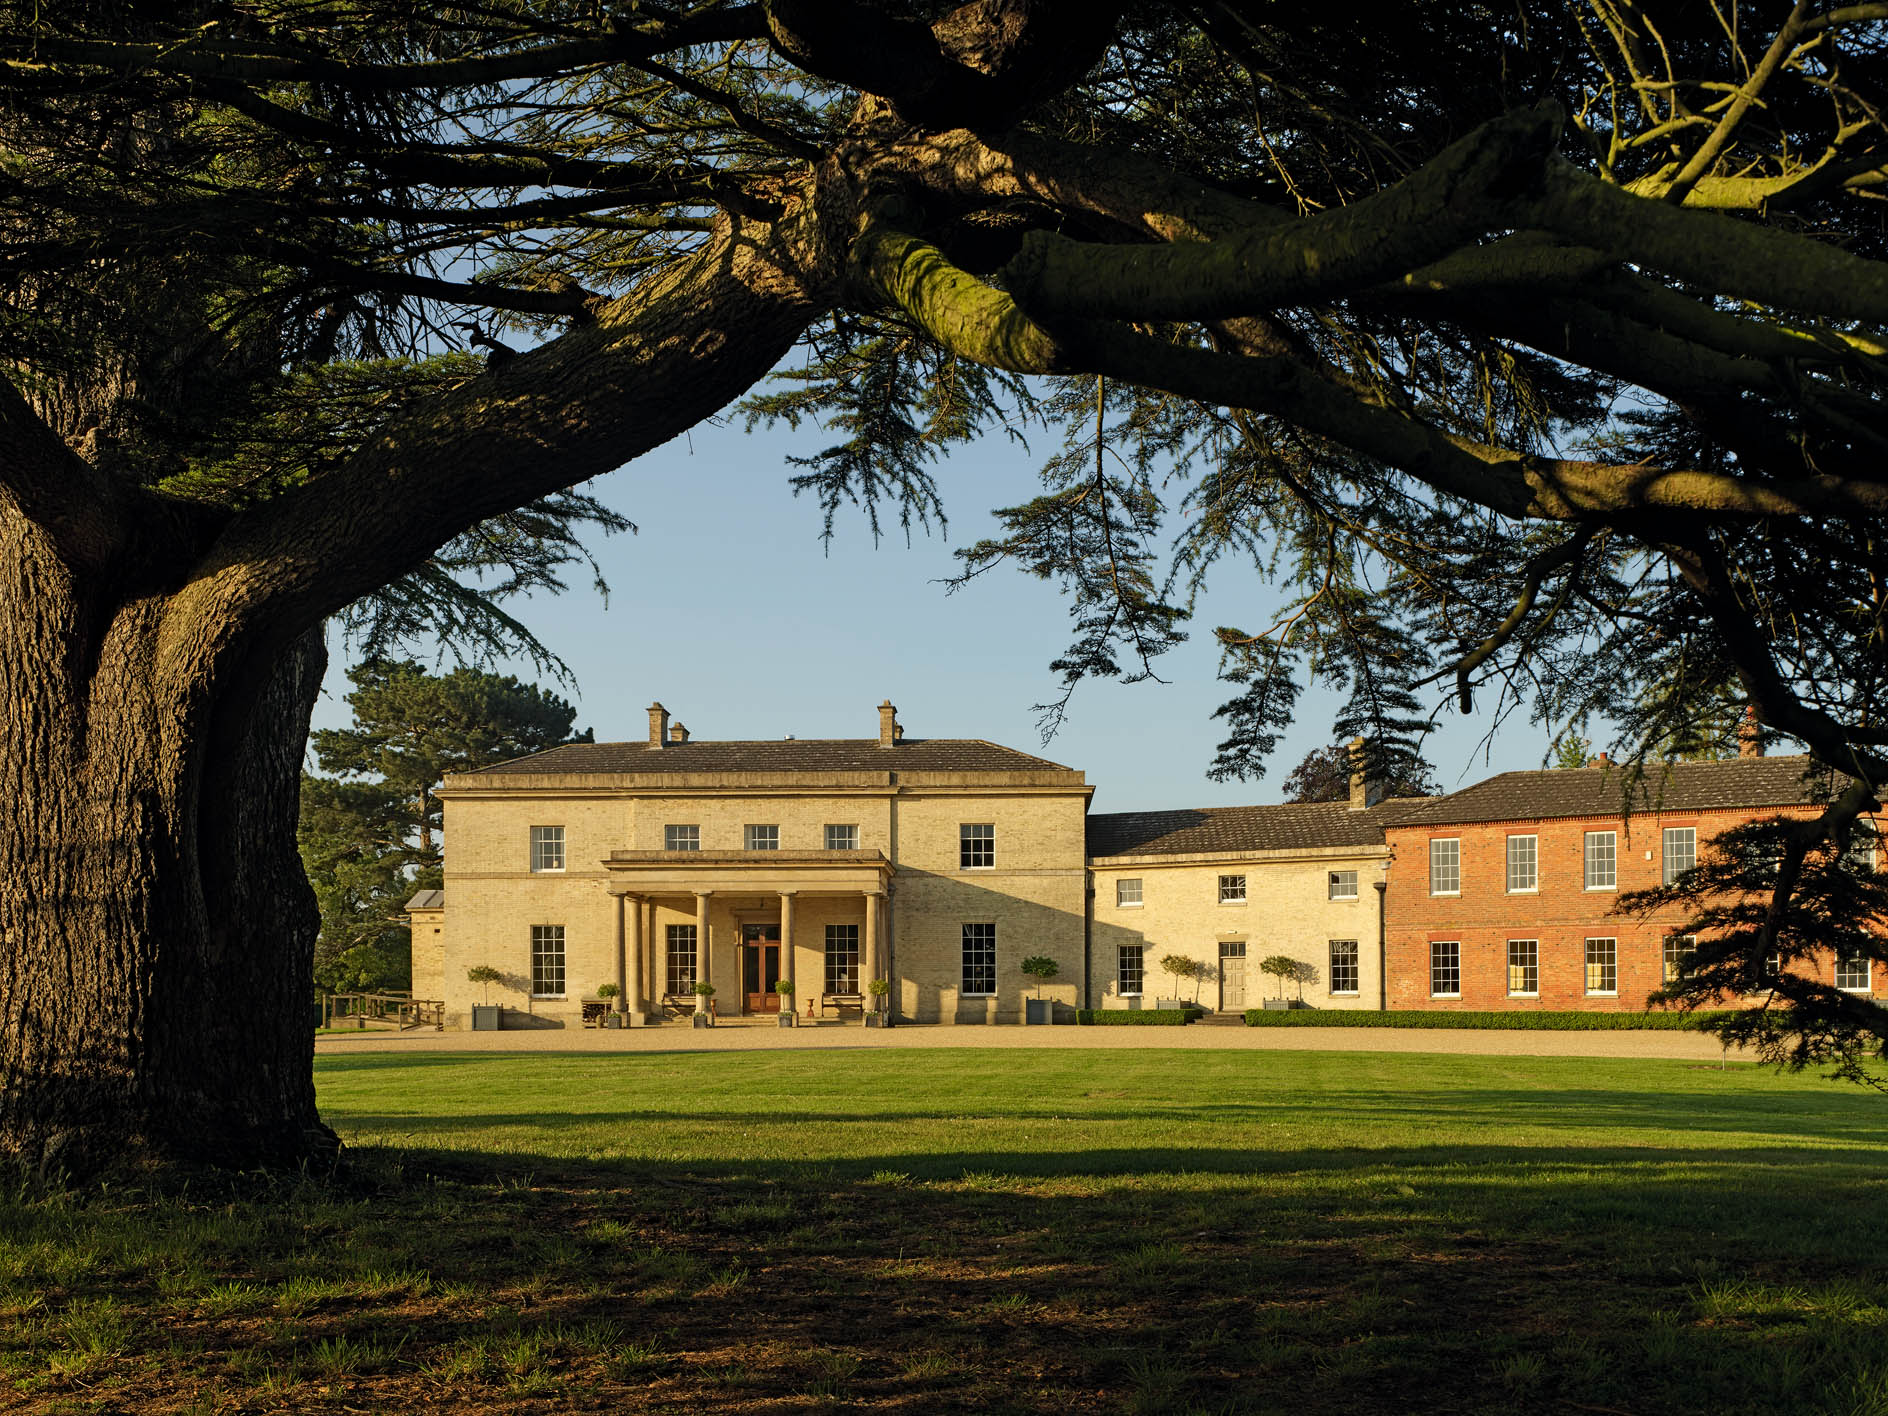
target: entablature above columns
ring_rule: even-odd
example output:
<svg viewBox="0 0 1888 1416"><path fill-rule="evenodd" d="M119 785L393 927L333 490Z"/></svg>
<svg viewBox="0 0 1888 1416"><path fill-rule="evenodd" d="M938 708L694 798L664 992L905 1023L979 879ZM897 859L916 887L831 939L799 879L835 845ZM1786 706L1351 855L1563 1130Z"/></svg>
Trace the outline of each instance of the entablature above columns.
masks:
<svg viewBox="0 0 1888 1416"><path fill-rule="evenodd" d="M893 866L878 850L826 850L748 852L625 850L614 852L603 861L612 894L769 893L794 892L810 895L875 893L887 889Z"/></svg>

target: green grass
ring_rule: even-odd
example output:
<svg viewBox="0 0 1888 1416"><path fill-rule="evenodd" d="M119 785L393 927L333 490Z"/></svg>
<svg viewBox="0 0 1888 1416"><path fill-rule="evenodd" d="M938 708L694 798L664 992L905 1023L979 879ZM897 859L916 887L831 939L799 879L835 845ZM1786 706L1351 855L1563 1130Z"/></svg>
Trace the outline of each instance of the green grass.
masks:
<svg viewBox="0 0 1888 1416"><path fill-rule="evenodd" d="M16 1194L0 1207L0 1376L32 1410L742 1411L1463 1412L1555 1411L1888 1414L1888 1099L1808 1078L1664 1061L1313 1053L963 1051L322 1057L316 1067L324 1112L353 1148L345 1178L229 1181L162 1196Z"/></svg>

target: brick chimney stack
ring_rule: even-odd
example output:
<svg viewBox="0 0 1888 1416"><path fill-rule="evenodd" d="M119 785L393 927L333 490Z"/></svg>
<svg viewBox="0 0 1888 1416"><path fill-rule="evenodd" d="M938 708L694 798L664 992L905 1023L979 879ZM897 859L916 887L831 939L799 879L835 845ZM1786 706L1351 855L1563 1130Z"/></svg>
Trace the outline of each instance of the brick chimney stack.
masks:
<svg viewBox="0 0 1888 1416"><path fill-rule="evenodd" d="M1368 777L1366 765L1367 759L1365 739L1360 736L1352 739L1348 745L1350 767L1349 806L1351 810L1363 810L1377 805L1385 795L1382 783Z"/></svg>
<svg viewBox="0 0 1888 1416"><path fill-rule="evenodd" d="M1745 714L1737 729L1737 736L1740 759L1760 758L1766 755L1761 725L1754 705L1746 708Z"/></svg>
<svg viewBox="0 0 1888 1416"><path fill-rule="evenodd" d="M883 748L893 747L902 737L903 730L896 720L896 710L888 698L879 705L879 746Z"/></svg>
<svg viewBox="0 0 1888 1416"><path fill-rule="evenodd" d="M688 731L684 725L677 722L669 728L669 741L674 744L685 744L689 739Z"/></svg>
<svg viewBox="0 0 1888 1416"><path fill-rule="evenodd" d="M649 746L653 749L662 749L665 745L669 716L668 711L659 702L655 702L648 708L649 720Z"/></svg>

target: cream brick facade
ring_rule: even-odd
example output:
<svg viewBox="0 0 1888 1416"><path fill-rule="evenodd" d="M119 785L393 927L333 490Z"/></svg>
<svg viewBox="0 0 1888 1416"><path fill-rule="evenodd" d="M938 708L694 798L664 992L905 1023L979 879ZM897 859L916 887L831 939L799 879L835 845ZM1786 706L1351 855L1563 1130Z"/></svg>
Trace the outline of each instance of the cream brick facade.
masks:
<svg viewBox="0 0 1888 1416"><path fill-rule="evenodd" d="M1049 955L1062 971L1041 994L1068 1006L1080 1002L1085 920L1084 822L1090 790L1079 772L983 742L904 740L886 706L879 741L700 743L673 740L653 708L651 740L643 744L580 744L448 780L443 792L446 853L443 949L438 978L449 1026L462 1024L488 991L465 980L467 968L489 963L505 976L488 990L510 1027L573 1026L600 985L623 980L631 1014L660 1016L664 996L693 981L701 921L707 924L707 978L722 1016L778 1009L761 969L795 981L798 1010L878 976L892 981L888 1007L896 1017L927 1021L1015 1021L1036 986L1017 967L1027 955ZM829 978L828 925L856 930L859 959L851 975ZM967 964L966 926L994 926L994 977ZM561 829L562 868L533 868L533 828ZM964 863L964 827L988 830L990 863ZM562 987L542 960L534 967L534 929L544 956L554 937L561 945ZM693 850L669 849L677 827L686 828ZM771 849L756 849L748 828L763 828Z"/></svg>
<svg viewBox="0 0 1888 1416"><path fill-rule="evenodd" d="M1320 1008L1377 1008L1381 1006L1380 896L1373 883L1382 878L1388 852L1380 847L1335 847L1314 849L1106 857L1095 860L1091 967L1098 1007L1135 1006L1135 996L1122 994L1121 950L1139 948L1143 977L1139 1001L1150 1008L1158 998L1198 999L1207 1008L1242 1011L1278 994L1277 981L1259 972L1260 959L1286 954L1309 968L1307 981L1286 985L1285 995ZM1193 959L1205 967L1198 985L1162 972L1160 958L1172 953ZM1333 946L1341 941L1350 947L1341 951L1355 975L1353 987L1333 990ZM1236 904L1220 902L1221 877L1242 879L1244 899ZM1120 904L1121 881L1139 882L1140 904ZM1331 875L1335 872L1352 887L1348 898L1332 899Z"/></svg>

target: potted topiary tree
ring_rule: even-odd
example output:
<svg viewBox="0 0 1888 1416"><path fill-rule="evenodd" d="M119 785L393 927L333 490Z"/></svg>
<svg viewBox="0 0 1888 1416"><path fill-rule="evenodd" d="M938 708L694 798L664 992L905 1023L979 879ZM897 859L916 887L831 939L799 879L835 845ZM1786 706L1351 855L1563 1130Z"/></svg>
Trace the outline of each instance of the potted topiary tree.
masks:
<svg viewBox="0 0 1888 1416"><path fill-rule="evenodd" d="M886 1000L890 992L891 984L889 978L874 978L865 985L872 1001L863 1014L863 1025L867 1027L882 1027L889 1026L888 1016L884 1010Z"/></svg>
<svg viewBox="0 0 1888 1416"><path fill-rule="evenodd" d="M1159 961L1162 971L1176 978L1175 997L1155 1000L1155 1008L1163 1010L1179 1010L1188 1007L1186 1001L1177 997L1179 980L1194 979L1197 999L1198 980L1202 973L1202 963L1197 959L1176 953L1163 956Z"/></svg>
<svg viewBox="0 0 1888 1416"><path fill-rule="evenodd" d="M491 1005L489 1001L490 984L504 980L502 972L488 964L481 964L467 969L468 982L483 985L485 1002L472 1007L472 1031L499 1031L501 1010L500 1005Z"/></svg>
<svg viewBox="0 0 1888 1416"><path fill-rule="evenodd" d="M1035 980L1036 997L1025 1000L1023 1020L1025 1024L1046 1024L1052 1021L1053 1001L1042 999L1040 991L1043 983L1059 974L1059 967L1055 960L1046 956L1031 956L1022 960L1020 966L1021 971Z"/></svg>
<svg viewBox="0 0 1888 1416"><path fill-rule="evenodd" d="M715 1022L708 1002L714 995L716 991L713 985L705 981L694 982L691 990L698 999L697 1010L692 1016L692 1026L698 1028L711 1027Z"/></svg>
<svg viewBox="0 0 1888 1416"><path fill-rule="evenodd" d="M777 1023L778 1027L792 1027L797 1024L793 1004L795 985L794 980L782 978L776 981L774 987L781 1000L778 1012Z"/></svg>
<svg viewBox="0 0 1888 1416"><path fill-rule="evenodd" d="M1284 998L1283 986L1286 981L1297 977L1299 965L1297 960L1289 956L1278 954L1263 958L1258 965L1260 971L1278 981L1278 997L1263 999L1264 1010L1286 1010L1291 1004Z"/></svg>
<svg viewBox="0 0 1888 1416"><path fill-rule="evenodd" d="M596 997L607 1005L612 1003L620 994L618 986L612 982L605 982L596 988ZM624 1024L624 1014L612 1007L607 1007L601 1020L603 1026L607 1028L621 1028Z"/></svg>

